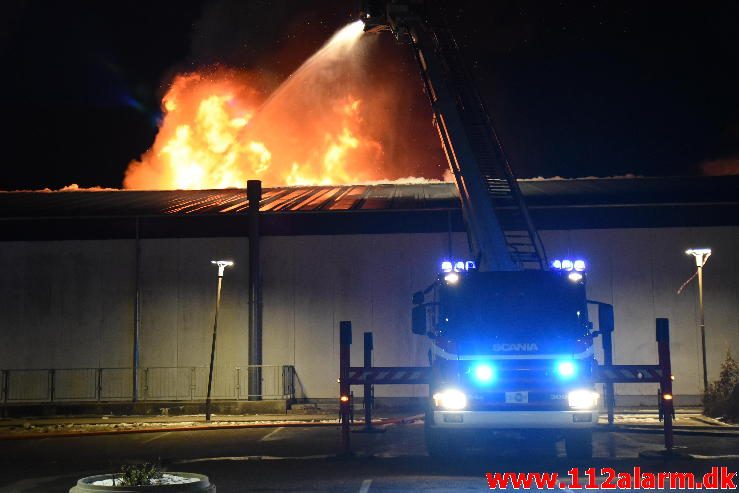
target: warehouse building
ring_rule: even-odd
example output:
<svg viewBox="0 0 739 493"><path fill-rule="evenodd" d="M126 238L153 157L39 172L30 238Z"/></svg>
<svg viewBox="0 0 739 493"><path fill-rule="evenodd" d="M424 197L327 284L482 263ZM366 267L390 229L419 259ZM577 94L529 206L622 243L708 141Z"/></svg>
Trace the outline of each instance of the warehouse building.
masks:
<svg viewBox="0 0 739 493"><path fill-rule="evenodd" d="M244 400L248 395L248 269L247 202L244 190L182 191L0 192L0 280L2 400L7 405L32 402L127 401L132 400L134 333L138 331L138 399L148 401L198 401L205 396L215 304L216 270L210 260L227 258L235 263L225 274L216 353L215 399ZM467 258L467 240L455 187L447 183L265 189L260 210L263 347L262 398L334 399L337 394L339 321L351 320L356 334L351 358L359 364L362 357L361 331L373 331L375 366L426 365L430 340L410 333L411 293L432 283L443 257ZM680 296L675 292L696 269L692 258L685 255L686 248L708 246L714 251L705 269L706 336L710 380L716 379L727 350L739 358L739 177L522 180L521 186L550 258L577 257L589 260L589 298L615 305L615 364L656 364L655 317L670 318L677 405L697 403L703 388L696 286L690 285ZM655 403L656 385L617 385L617 403ZM423 385L376 389L379 397L423 396Z"/></svg>

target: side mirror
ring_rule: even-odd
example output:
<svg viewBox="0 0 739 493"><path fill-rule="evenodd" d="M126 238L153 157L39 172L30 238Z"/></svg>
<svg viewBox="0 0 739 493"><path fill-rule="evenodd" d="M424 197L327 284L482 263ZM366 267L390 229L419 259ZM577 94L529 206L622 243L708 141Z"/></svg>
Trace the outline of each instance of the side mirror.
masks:
<svg viewBox="0 0 739 493"><path fill-rule="evenodd" d="M425 305L418 305L413 307L412 312L412 332L417 335L426 335L427 329L427 314Z"/></svg>
<svg viewBox="0 0 739 493"><path fill-rule="evenodd" d="M600 332L613 332L615 327L614 318L614 313L613 306L609 304L598 304L598 327Z"/></svg>

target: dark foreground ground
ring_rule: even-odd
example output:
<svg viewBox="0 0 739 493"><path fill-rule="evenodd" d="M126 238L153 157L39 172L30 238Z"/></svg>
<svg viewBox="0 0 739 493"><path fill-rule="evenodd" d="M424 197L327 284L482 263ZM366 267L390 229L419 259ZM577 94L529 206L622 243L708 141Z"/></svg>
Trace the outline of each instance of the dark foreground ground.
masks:
<svg viewBox="0 0 739 493"><path fill-rule="evenodd" d="M426 456L423 444L423 423L392 425L382 434L351 434L356 457L345 459L336 458L339 441L338 427L276 427L271 428L165 432L0 441L0 492L64 492L74 485L77 478L119 469L122 464L144 461L160 461L167 470L196 472L208 475L217 486L218 492L290 491L371 492L409 491L487 491L485 473L498 471L549 472L557 471L563 475L573 466L613 467L618 471L629 471L637 464L650 471L706 472L713 466L727 465L733 472L739 468L739 435L699 433L676 436L677 451L695 457L669 461L639 458L639 452L660 450L662 446L662 435L644 432L600 431L595 434L595 458L587 463L575 464L564 457L562 444L550 445L534 442L522 443L504 439L475 456L435 461Z"/></svg>

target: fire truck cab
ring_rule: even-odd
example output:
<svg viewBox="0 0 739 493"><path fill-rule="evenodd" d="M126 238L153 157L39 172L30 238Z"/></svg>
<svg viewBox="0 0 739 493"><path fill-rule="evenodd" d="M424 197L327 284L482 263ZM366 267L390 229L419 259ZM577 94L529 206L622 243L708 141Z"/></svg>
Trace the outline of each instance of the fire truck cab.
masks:
<svg viewBox="0 0 739 493"><path fill-rule="evenodd" d="M538 439L564 439L568 457L585 459L591 455L592 428L598 421L598 397L592 381L592 368L594 364L592 325L588 319L585 289L585 263L580 260L554 261L560 269L505 272L479 272L473 262L443 261L438 279L425 293L433 292L433 301L427 303L423 292L414 294L413 332L431 338L432 344L429 353L431 376L426 423L427 448L431 455L442 455L465 442L464 437L478 438L494 431L514 432ZM426 313L431 312L430 325Z"/></svg>

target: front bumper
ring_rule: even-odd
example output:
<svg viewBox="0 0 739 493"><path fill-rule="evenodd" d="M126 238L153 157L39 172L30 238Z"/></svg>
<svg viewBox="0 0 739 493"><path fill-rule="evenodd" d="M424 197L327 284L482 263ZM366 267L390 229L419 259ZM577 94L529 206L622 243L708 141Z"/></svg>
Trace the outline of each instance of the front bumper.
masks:
<svg viewBox="0 0 739 493"><path fill-rule="evenodd" d="M599 415L598 410L582 411L466 411L437 411L433 411L433 422L428 424L431 428L459 429L576 429L591 428L597 424Z"/></svg>

